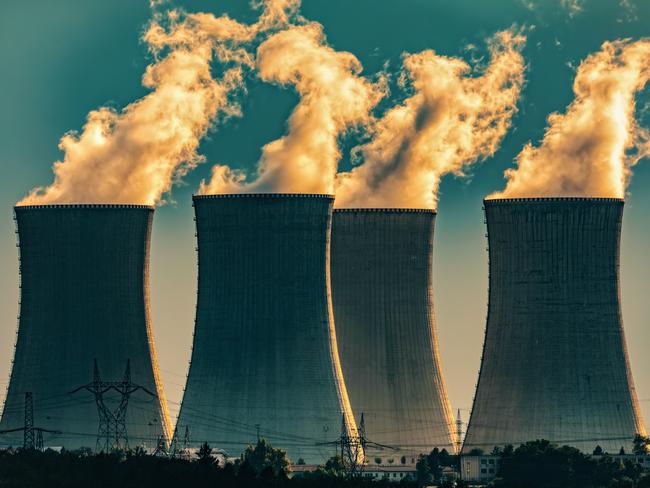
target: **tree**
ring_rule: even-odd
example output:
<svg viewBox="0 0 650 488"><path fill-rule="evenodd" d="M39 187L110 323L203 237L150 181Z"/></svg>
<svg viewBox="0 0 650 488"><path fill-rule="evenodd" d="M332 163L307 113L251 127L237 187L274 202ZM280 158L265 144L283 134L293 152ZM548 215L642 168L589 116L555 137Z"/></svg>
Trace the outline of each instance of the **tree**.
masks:
<svg viewBox="0 0 650 488"><path fill-rule="evenodd" d="M600 445L597 445L593 451L593 455L596 456L601 456L605 453Z"/></svg>
<svg viewBox="0 0 650 488"><path fill-rule="evenodd" d="M248 460L244 460L239 462L237 466L237 477L241 479L248 480L254 479L258 474L255 470L251 465L251 464Z"/></svg>
<svg viewBox="0 0 650 488"><path fill-rule="evenodd" d="M211 465L215 463L215 459L212 455L212 449L206 441L201 446L199 450L196 454L198 458L198 462L203 465Z"/></svg>
<svg viewBox="0 0 650 488"><path fill-rule="evenodd" d="M443 465L442 460L447 458L438 448L434 448L427 457L429 472L433 480L439 480L442 475L442 467Z"/></svg>
<svg viewBox="0 0 650 488"><path fill-rule="evenodd" d="M306 464L303 458L299 458L296 464L299 465L304 465Z"/></svg>
<svg viewBox="0 0 650 488"><path fill-rule="evenodd" d="M426 455L420 455L416 464L417 480L418 484L421 486L429 485L433 479L429 466L429 461Z"/></svg>
<svg viewBox="0 0 650 488"><path fill-rule="evenodd" d="M284 450L275 448L264 439L260 438L255 446L249 445L242 455L243 461L248 462L258 477L265 468L269 467L272 469L274 476L286 475L290 470L290 462Z"/></svg>
<svg viewBox="0 0 650 488"><path fill-rule="evenodd" d="M647 455L650 451L650 437L644 436L640 434L636 434L633 443L633 453L636 455Z"/></svg>
<svg viewBox="0 0 650 488"><path fill-rule="evenodd" d="M402 456L400 460L401 464L404 464L402 465L406 464L406 457L404 456Z"/></svg>
<svg viewBox="0 0 650 488"><path fill-rule="evenodd" d="M572 448L559 448L545 440L539 440L520 445L511 455L502 456L499 475L494 484L498 487L512 487L525 486L530 488L552 486L561 486L561 480L565 480L570 474L573 466L578 466L586 457L577 450ZM565 486L576 486L571 483Z"/></svg>
<svg viewBox="0 0 650 488"><path fill-rule="evenodd" d="M327 473L334 476L340 477L345 475L345 468L343 459L338 455L332 457L327 460L324 467Z"/></svg>
<svg viewBox="0 0 650 488"><path fill-rule="evenodd" d="M447 450L443 448L440 452L439 457L441 467L442 466L446 466L453 467L457 464L456 461L456 456L451 455ZM479 450L481 455L483 454L483 450Z"/></svg>
<svg viewBox="0 0 650 488"><path fill-rule="evenodd" d="M594 459L572 447L566 446L559 447L545 440L538 440L523 444L509 454L502 454L498 476L493 483L494 488L539 488L554 487L572 488L595 487L634 487L641 476L640 466L628 461L624 463L605 455L598 459Z"/></svg>
<svg viewBox="0 0 650 488"><path fill-rule="evenodd" d="M379 457L375 457L374 462L375 460L375 464L380 465L382 463L382 459Z"/></svg>

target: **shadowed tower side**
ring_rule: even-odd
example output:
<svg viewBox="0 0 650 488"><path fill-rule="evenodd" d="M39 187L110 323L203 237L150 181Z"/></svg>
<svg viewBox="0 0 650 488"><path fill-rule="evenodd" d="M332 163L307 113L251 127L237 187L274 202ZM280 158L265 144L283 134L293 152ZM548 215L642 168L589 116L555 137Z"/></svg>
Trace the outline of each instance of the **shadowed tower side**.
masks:
<svg viewBox="0 0 650 488"><path fill-rule="evenodd" d="M610 453L617 453L622 446L630 452L634 435L644 431L629 365L621 314L619 280L619 250L624 201L616 198L524 198L485 200L489 248L489 304L482 363L473 408L463 449L465 453L475 448L491 451L495 447L543 438L559 444L568 444L589 453L598 445Z"/></svg>
<svg viewBox="0 0 650 488"><path fill-rule="evenodd" d="M441 369L433 306L432 253L435 211L414 209L336 209L333 217L331 262L332 268L332 293L340 357L351 403L358 422L363 412L365 418L366 436L370 441L399 448L399 455L425 453L436 447L453 452L457 449L453 420ZM382 456L390 456L390 451L384 451Z"/></svg>
<svg viewBox="0 0 650 488"><path fill-rule="evenodd" d="M69 393L93 380L93 364L96 359L103 380L122 381L129 360L132 381L153 393L155 398L141 391L130 396L126 418L126 428L131 448L140 445L155 447L160 436L169 439L170 426L166 403L159 377L149 311L149 247L154 207L135 205L46 205L15 207L20 253L21 291L20 315L14 362L0 426L0 430L23 427L24 393L33 393L34 422L42 428L63 432L44 436L45 446L62 446L66 448L95 447L99 421L95 399L87 392ZM12 435L0 435L0 445L22 445L22 440ZM113 391L104 396L109 409L116 409L120 400Z"/></svg>
<svg viewBox="0 0 650 488"><path fill-rule="evenodd" d="M177 425L179 435L188 427L193 447L207 441L212 446L226 449L230 455L237 455L260 434L276 446L285 449L294 462L301 458L308 463L323 463L335 453L335 446L323 444L337 440L341 433L341 420L344 415L350 433L356 432L340 369L330 299L329 276L329 253L332 197L325 195L293 194L228 194L194 196L199 254L199 282L195 334L190 370Z"/></svg>

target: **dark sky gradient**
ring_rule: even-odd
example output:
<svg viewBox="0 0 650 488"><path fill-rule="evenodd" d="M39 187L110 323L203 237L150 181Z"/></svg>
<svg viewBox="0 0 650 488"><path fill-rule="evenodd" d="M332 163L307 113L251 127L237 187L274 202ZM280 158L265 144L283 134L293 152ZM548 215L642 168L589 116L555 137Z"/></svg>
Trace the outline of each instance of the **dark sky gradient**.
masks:
<svg viewBox="0 0 650 488"><path fill-rule="evenodd" d="M361 61L368 75L376 74L388 60L391 73L398 70L401 53L432 49L445 55L468 56L467 44L475 44L484 53L484 38L515 23L526 27L529 39L524 52L529 67L526 84L513 127L496 156L474 167L467 178L447 177L442 181L436 234L435 265L436 308L443 364L453 408L469 409L479 366L486 311L487 259L481 203L484 196L505 186L502 175L527 140L537 141L543 134L547 115L565 108L571 99L572 67L606 40L650 36L650 1L632 0L632 11L611 0L585 0L582 11L574 15L557 0L537 0L542 5L531 9L524 0L304 0L302 14L323 24L329 41L336 49L352 51ZM51 164L61 156L56 144L65 131L81 129L87 112L106 103L120 108L146 94L139 81L150 58L139 38L151 14L146 0L115 0L111 2L5 0L0 7L0 164L4 174L0 180L0 347L0 392L8 380L18 309L18 266L11 206L33 187L52 182ZM214 162L252 169L263 144L280 136L285 131L285 122L297 99L294 92L249 79L243 117L211 133L200 149L209 161L185 178L185 184L174 189L171 202L158 209L155 222L152 271L152 298L154 326L162 372L173 415L177 412L190 353L196 288L196 259L191 196ZM650 165L644 160L636 168L627 199L624 226L622 272L624 316L633 372L645 417L650 420L650 339L649 316L650 196ZM230 12L236 19L254 19L244 0L178 1L171 4L192 11ZM346 155L340 167L349 168L348 150L355 142L354 135L342 140ZM650 101L650 89L638 97L639 113ZM650 109L643 123L650 125Z"/></svg>

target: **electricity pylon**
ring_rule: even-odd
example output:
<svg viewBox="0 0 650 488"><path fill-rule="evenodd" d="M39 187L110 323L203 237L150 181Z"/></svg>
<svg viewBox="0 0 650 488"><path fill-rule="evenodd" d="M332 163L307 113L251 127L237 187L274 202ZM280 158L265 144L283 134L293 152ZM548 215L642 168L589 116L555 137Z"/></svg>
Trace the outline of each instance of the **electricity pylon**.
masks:
<svg viewBox="0 0 650 488"><path fill-rule="evenodd" d="M141 390L153 397L157 395L146 388L131 381L130 360L127 360L124 378L120 381L102 381L100 374L97 359L95 359L93 369L93 381L77 388L69 393L73 394L81 390L86 390L94 395L98 412L99 422L96 446L96 450L107 452L128 449L129 445L126 423L126 416L130 396L137 391ZM112 411L105 403L104 394L112 390L120 395L119 405Z"/></svg>
<svg viewBox="0 0 650 488"><path fill-rule="evenodd" d="M24 413L24 425L20 428L4 430L0 431L1 434L23 431L23 449L30 450L43 450L43 432L55 434L60 434L63 432L56 430L50 430L34 426L34 417L33 396L32 392L25 392Z"/></svg>
<svg viewBox="0 0 650 488"><path fill-rule="evenodd" d="M153 456L160 457L168 457L169 455L167 448L166 440L164 435L160 435L158 439L156 448L154 452L153 451Z"/></svg>

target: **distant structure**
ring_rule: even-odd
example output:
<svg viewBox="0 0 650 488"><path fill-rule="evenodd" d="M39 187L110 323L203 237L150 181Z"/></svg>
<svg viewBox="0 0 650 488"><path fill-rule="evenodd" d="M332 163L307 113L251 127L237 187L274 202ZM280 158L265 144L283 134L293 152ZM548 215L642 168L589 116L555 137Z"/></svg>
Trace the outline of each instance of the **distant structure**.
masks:
<svg viewBox="0 0 650 488"><path fill-rule="evenodd" d="M624 200L611 198L524 198L488 200L484 201L489 243L489 303L482 363L473 407L463 447L465 455L476 448L488 453L495 447L543 438L562 445L567 444L591 453L597 444L610 453L617 454L622 446L630 453L633 436L644 431L628 361L621 314L619 282L619 248Z"/></svg>
<svg viewBox="0 0 650 488"><path fill-rule="evenodd" d="M193 350L186 388L177 424L178 434L188 428L194 448L207 441L211 446L224 449L231 455L238 455L260 436L285 449L293 462L301 458L308 463L322 463L335 454L342 416L351 436L357 435L340 367L330 299L329 268L330 228L333 196L312 194L231 194L194 196L198 244L198 298Z"/></svg>
<svg viewBox="0 0 650 488"><path fill-rule="evenodd" d="M336 209L333 217L331 258L332 292L340 357L351 404L356 416L365 415L365 435L369 441L385 446L383 456L428 453L435 447L453 452L457 450L453 416L448 399L440 363L433 305L432 259L435 213L429 210L411 209ZM391 447L401 452L395 454Z"/></svg>
<svg viewBox="0 0 650 488"><path fill-rule="evenodd" d="M95 400L87 395L71 394L74 389L93 380L93 361L99 362L104 379L122 380L125 366L130 359L132 379L155 394L155 398L138 392L131 396L125 424L131 447L139 445L156 447L159 435L169 439L170 426L166 403L159 377L149 313L149 245L154 209L148 206L130 205L78 205L18 206L14 208L19 238L21 285L20 315L13 367L0 423L0 431L22 427L25 392L34 392L33 421L44 429L62 431L58 434L45 434L44 445L69 449L95 446L100 422ZM107 392L103 399L111 409L117 408L122 397L116 392ZM3 434L0 438L0 446L21 445L22 439Z"/></svg>

